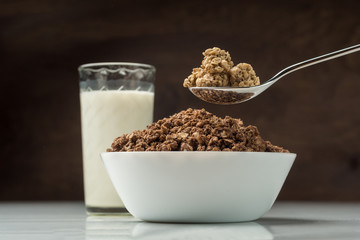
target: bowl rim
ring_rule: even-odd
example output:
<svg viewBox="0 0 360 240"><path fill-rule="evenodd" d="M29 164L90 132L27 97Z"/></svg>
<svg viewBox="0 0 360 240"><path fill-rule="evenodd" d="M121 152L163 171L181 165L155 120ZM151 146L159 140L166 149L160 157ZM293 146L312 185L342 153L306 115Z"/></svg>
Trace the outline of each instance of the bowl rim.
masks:
<svg viewBox="0 0 360 240"><path fill-rule="evenodd" d="M185 154L183 155L190 154L197 154L202 155L200 154L225 155L230 155L234 154L241 155L241 154L246 155L262 155L267 154L271 155L271 154L275 155L279 155L298 156L296 155L298 154L289 152L290 153L278 152L256 152L236 151L131 151L127 152L102 152L99 154L104 155L102 154L110 155L112 154L117 155L115 154L122 155L130 155L145 154L145 153L149 155L152 154L152 155L159 154L178 154L176 155Z"/></svg>

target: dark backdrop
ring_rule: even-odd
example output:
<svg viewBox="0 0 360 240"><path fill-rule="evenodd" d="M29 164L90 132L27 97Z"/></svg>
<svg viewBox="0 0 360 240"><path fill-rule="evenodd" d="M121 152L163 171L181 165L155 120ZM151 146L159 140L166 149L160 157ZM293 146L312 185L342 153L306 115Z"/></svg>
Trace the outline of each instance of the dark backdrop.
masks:
<svg viewBox="0 0 360 240"><path fill-rule="evenodd" d="M106 61L123 61L155 64L157 71L155 109L154 121L190 107L203 108L222 117L226 115L242 118L245 124L257 125L263 137L298 154L297 158L279 198L285 200L360 200L360 93L360 52L299 71L287 76L257 98L244 104L229 106L218 106L201 102L182 87L182 81L202 60L202 51L210 47L217 46L229 51L234 62L250 62L263 82L283 68L296 62L355 44L360 43L360 1L142 1L128 1L90 0L84 1L68 0L56 1L34 0L1 0L0 5L1 143L0 200L79 200L83 198L80 121L77 66L84 63Z"/></svg>

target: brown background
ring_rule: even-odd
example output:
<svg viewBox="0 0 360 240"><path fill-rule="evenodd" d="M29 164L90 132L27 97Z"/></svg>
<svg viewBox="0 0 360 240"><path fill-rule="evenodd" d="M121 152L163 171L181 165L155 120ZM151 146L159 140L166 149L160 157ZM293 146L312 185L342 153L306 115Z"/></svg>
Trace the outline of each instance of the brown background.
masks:
<svg viewBox="0 0 360 240"><path fill-rule="evenodd" d="M0 5L1 143L0 200L83 200L80 122L77 66L83 63L105 61L121 61L151 63L157 67L155 111L155 121L189 107L203 108L220 116L230 115L244 119L245 124L257 125L263 137L298 154L298 156L279 198L283 200L340 200L353 201L360 200L360 66L360 52L293 73L255 99L243 104L231 106L220 106L204 103L192 96L182 85L182 81L202 60L201 52L207 48L217 46L229 51L234 62L247 62L252 64L263 82L283 68L296 62L355 44L360 43L360 1L225 1L143 1L83 1L1 0Z"/></svg>

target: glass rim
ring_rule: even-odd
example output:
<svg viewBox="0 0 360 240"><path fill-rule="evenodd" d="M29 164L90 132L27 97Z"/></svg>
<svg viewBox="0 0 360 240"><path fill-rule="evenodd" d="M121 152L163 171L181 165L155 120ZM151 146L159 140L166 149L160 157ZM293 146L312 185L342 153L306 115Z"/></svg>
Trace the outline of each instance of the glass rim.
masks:
<svg viewBox="0 0 360 240"><path fill-rule="evenodd" d="M81 71L86 69L89 70L95 70L93 71L100 70L92 67L104 67L112 65L113 66L128 66L141 67L155 70L155 68L153 65L141 63L129 62L96 62L94 63L89 63L83 64L78 67L78 71Z"/></svg>

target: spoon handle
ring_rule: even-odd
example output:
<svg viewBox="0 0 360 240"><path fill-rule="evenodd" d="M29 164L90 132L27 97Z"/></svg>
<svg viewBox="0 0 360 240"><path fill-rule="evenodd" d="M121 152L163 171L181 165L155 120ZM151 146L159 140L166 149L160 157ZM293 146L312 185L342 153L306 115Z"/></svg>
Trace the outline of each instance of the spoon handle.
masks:
<svg viewBox="0 0 360 240"><path fill-rule="evenodd" d="M360 44L358 44L353 46L336 51L323 55L303 61L290 66L282 70L266 82L278 81L276 80L278 80L284 76L292 72L306 67L326 61L339 57L358 51L360 51Z"/></svg>

